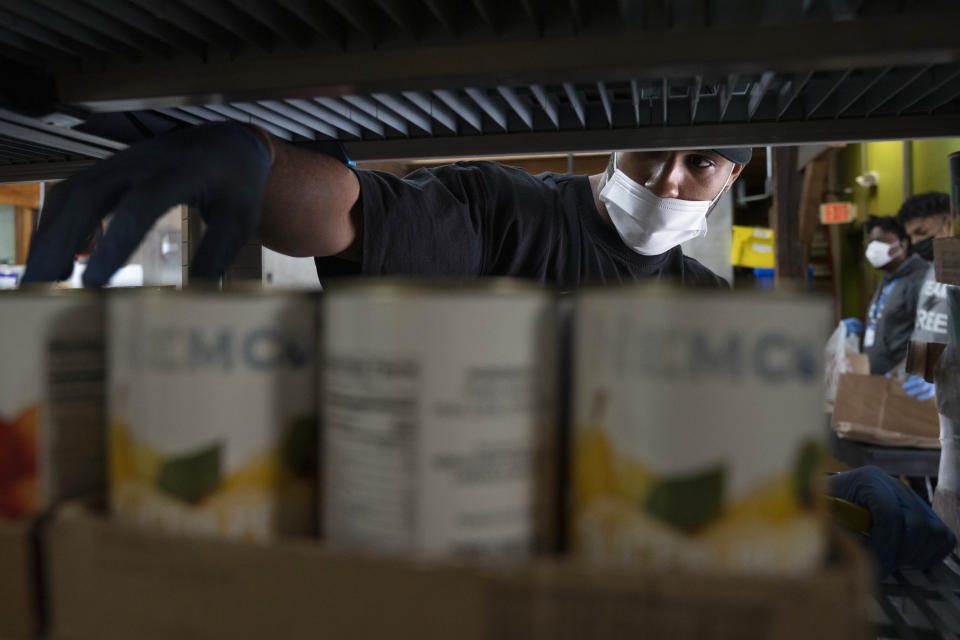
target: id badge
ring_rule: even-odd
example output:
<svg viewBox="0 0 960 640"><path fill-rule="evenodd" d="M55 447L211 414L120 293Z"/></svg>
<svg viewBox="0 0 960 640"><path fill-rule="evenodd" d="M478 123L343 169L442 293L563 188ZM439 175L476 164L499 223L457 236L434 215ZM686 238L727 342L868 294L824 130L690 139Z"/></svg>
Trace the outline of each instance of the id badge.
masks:
<svg viewBox="0 0 960 640"><path fill-rule="evenodd" d="M876 330L876 325L871 323L866 327L864 335L863 344L864 348L868 348L873 346L875 342Z"/></svg>

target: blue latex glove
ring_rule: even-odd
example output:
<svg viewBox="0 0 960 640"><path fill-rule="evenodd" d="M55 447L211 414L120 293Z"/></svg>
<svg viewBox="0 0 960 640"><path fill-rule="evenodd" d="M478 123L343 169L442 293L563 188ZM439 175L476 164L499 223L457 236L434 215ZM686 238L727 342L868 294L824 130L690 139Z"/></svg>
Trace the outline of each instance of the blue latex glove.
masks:
<svg viewBox="0 0 960 640"><path fill-rule="evenodd" d="M217 123L171 133L133 146L58 185L49 192L28 257L23 282L65 280L72 272L74 255L107 213L115 214L105 234L91 256L82 278L85 286L102 286L126 261L158 218L178 203L196 205L208 227L191 265L191 278L217 279L259 225L262 202L270 167L269 150L253 130L238 123Z"/></svg>
<svg viewBox="0 0 960 640"><path fill-rule="evenodd" d="M866 466L832 476L830 480L831 494L870 510L873 524L870 533L870 545L878 562L881 578L898 569L925 569L943 559L956 545L956 537L921 498L909 488L876 466Z"/></svg>
<svg viewBox="0 0 960 640"><path fill-rule="evenodd" d="M921 402L936 397L936 387L934 383L926 382L921 376L912 375L902 385L903 390L910 396L914 397Z"/></svg>
<svg viewBox="0 0 960 640"><path fill-rule="evenodd" d="M841 321L846 327L847 332L858 336L862 336L864 332L864 327L863 323L860 319L851 317L852 318L845 318Z"/></svg>

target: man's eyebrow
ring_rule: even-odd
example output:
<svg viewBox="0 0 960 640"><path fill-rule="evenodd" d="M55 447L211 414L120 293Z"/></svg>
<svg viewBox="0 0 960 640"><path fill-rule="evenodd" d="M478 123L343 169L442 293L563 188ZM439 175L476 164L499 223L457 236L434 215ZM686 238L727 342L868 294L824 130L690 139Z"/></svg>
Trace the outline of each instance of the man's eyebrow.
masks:
<svg viewBox="0 0 960 640"><path fill-rule="evenodd" d="M714 159L724 159L721 155L715 151L710 149L697 149L693 150L689 150L688 153L693 153L710 157Z"/></svg>

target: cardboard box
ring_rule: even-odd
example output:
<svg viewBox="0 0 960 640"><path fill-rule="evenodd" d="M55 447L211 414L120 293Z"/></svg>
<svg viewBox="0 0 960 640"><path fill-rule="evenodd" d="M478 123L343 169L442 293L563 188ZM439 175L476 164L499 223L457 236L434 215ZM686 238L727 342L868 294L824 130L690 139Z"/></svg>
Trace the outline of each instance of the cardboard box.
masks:
<svg viewBox="0 0 960 640"><path fill-rule="evenodd" d="M825 395L827 411L832 413L836 400L840 375L851 373L869 375L869 357L865 354L840 348L833 351L828 343L826 367L826 391Z"/></svg>
<svg viewBox="0 0 960 640"><path fill-rule="evenodd" d="M35 637L39 630L39 609L38 566L34 531L35 521L31 519L0 519L0 640L24 640Z"/></svg>
<svg viewBox="0 0 960 640"><path fill-rule="evenodd" d="M937 282L955 285L960 285L960 238L953 237L951 238L939 238L934 240L934 263Z"/></svg>
<svg viewBox="0 0 960 640"><path fill-rule="evenodd" d="M904 447L939 448L939 423L935 400L920 401L906 394L897 378L870 375L842 374L839 379L837 395L832 418L832 425L839 437L882 445Z"/></svg>
<svg viewBox="0 0 960 640"><path fill-rule="evenodd" d="M922 377L928 382L934 382L935 369L939 359L946 348L946 344L942 343L938 343L917 341L911 341L909 344L906 365L906 372L911 375L916 375Z"/></svg>
<svg viewBox="0 0 960 640"><path fill-rule="evenodd" d="M654 637L687 638L866 638L866 605L869 589L867 563L854 542L838 537L832 564L811 576L789 578L703 575L589 567L569 561L541 560L512 566L365 555L332 550L311 540L291 540L267 545L171 537L154 532L141 532L77 508L63 510L47 532L53 638L58 640L121 639L309 637L375 639L392 638L535 639Z"/></svg>

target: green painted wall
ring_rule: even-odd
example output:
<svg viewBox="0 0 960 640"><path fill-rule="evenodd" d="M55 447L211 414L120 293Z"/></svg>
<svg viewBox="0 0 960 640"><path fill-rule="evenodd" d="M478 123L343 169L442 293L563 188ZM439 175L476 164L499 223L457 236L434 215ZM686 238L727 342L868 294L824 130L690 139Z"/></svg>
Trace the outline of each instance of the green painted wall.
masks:
<svg viewBox="0 0 960 640"><path fill-rule="evenodd" d="M917 194L929 191L940 191L949 193L949 169L947 157L951 152L960 151L960 138L943 138L941 139L921 140L913 141L912 145L913 157L913 193Z"/></svg>
<svg viewBox="0 0 960 640"><path fill-rule="evenodd" d="M903 147L900 141L859 144L851 144L841 151L838 163L840 187L849 189L843 198L849 198L856 203L858 210L858 218L864 222L869 215L895 215L903 199L902 179L902 159ZM865 188L856 183L856 177L869 171L876 171L878 175L878 183L876 188Z"/></svg>
<svg viewBox="0 0 960 640"><path fill-rule="evenodd" d="M903 194L902 157L902 141L851 144L842 150L838 159L838 176L841 188L850 188L845 197L853 200L858 206L860 221L865 220L868 215L895 215L906 196L931 191L949 192L949 169L947 161L948 154L960 150L960 137L911 141L912 151L913 186L912 194ZM856 184L855 177L871 170L878 171L878 186L874 189L866 189ZM866 168L861 159L866 155Z"/></svg>
<svg viewBox="0 0 960 640"><path fill-rule="evenodd" d="M871 192L868 205L869 214L876 215L895 215L904 199L903 188L903 143L899 141L867 143L867 154L868 170L878 171L878 186Z"/></svg>
<svg viewBox="0 0 960 640"><path fill-rule="evenodd" d="M836 161L838 186L842 193L837 195L843 200L850 200L856 203L859 215L863 216L863 209L866 205L865 196L867 192L856 184L855 178L862 173L861 152L859 144L853 144L845 147L838 153Z"/></svg>

